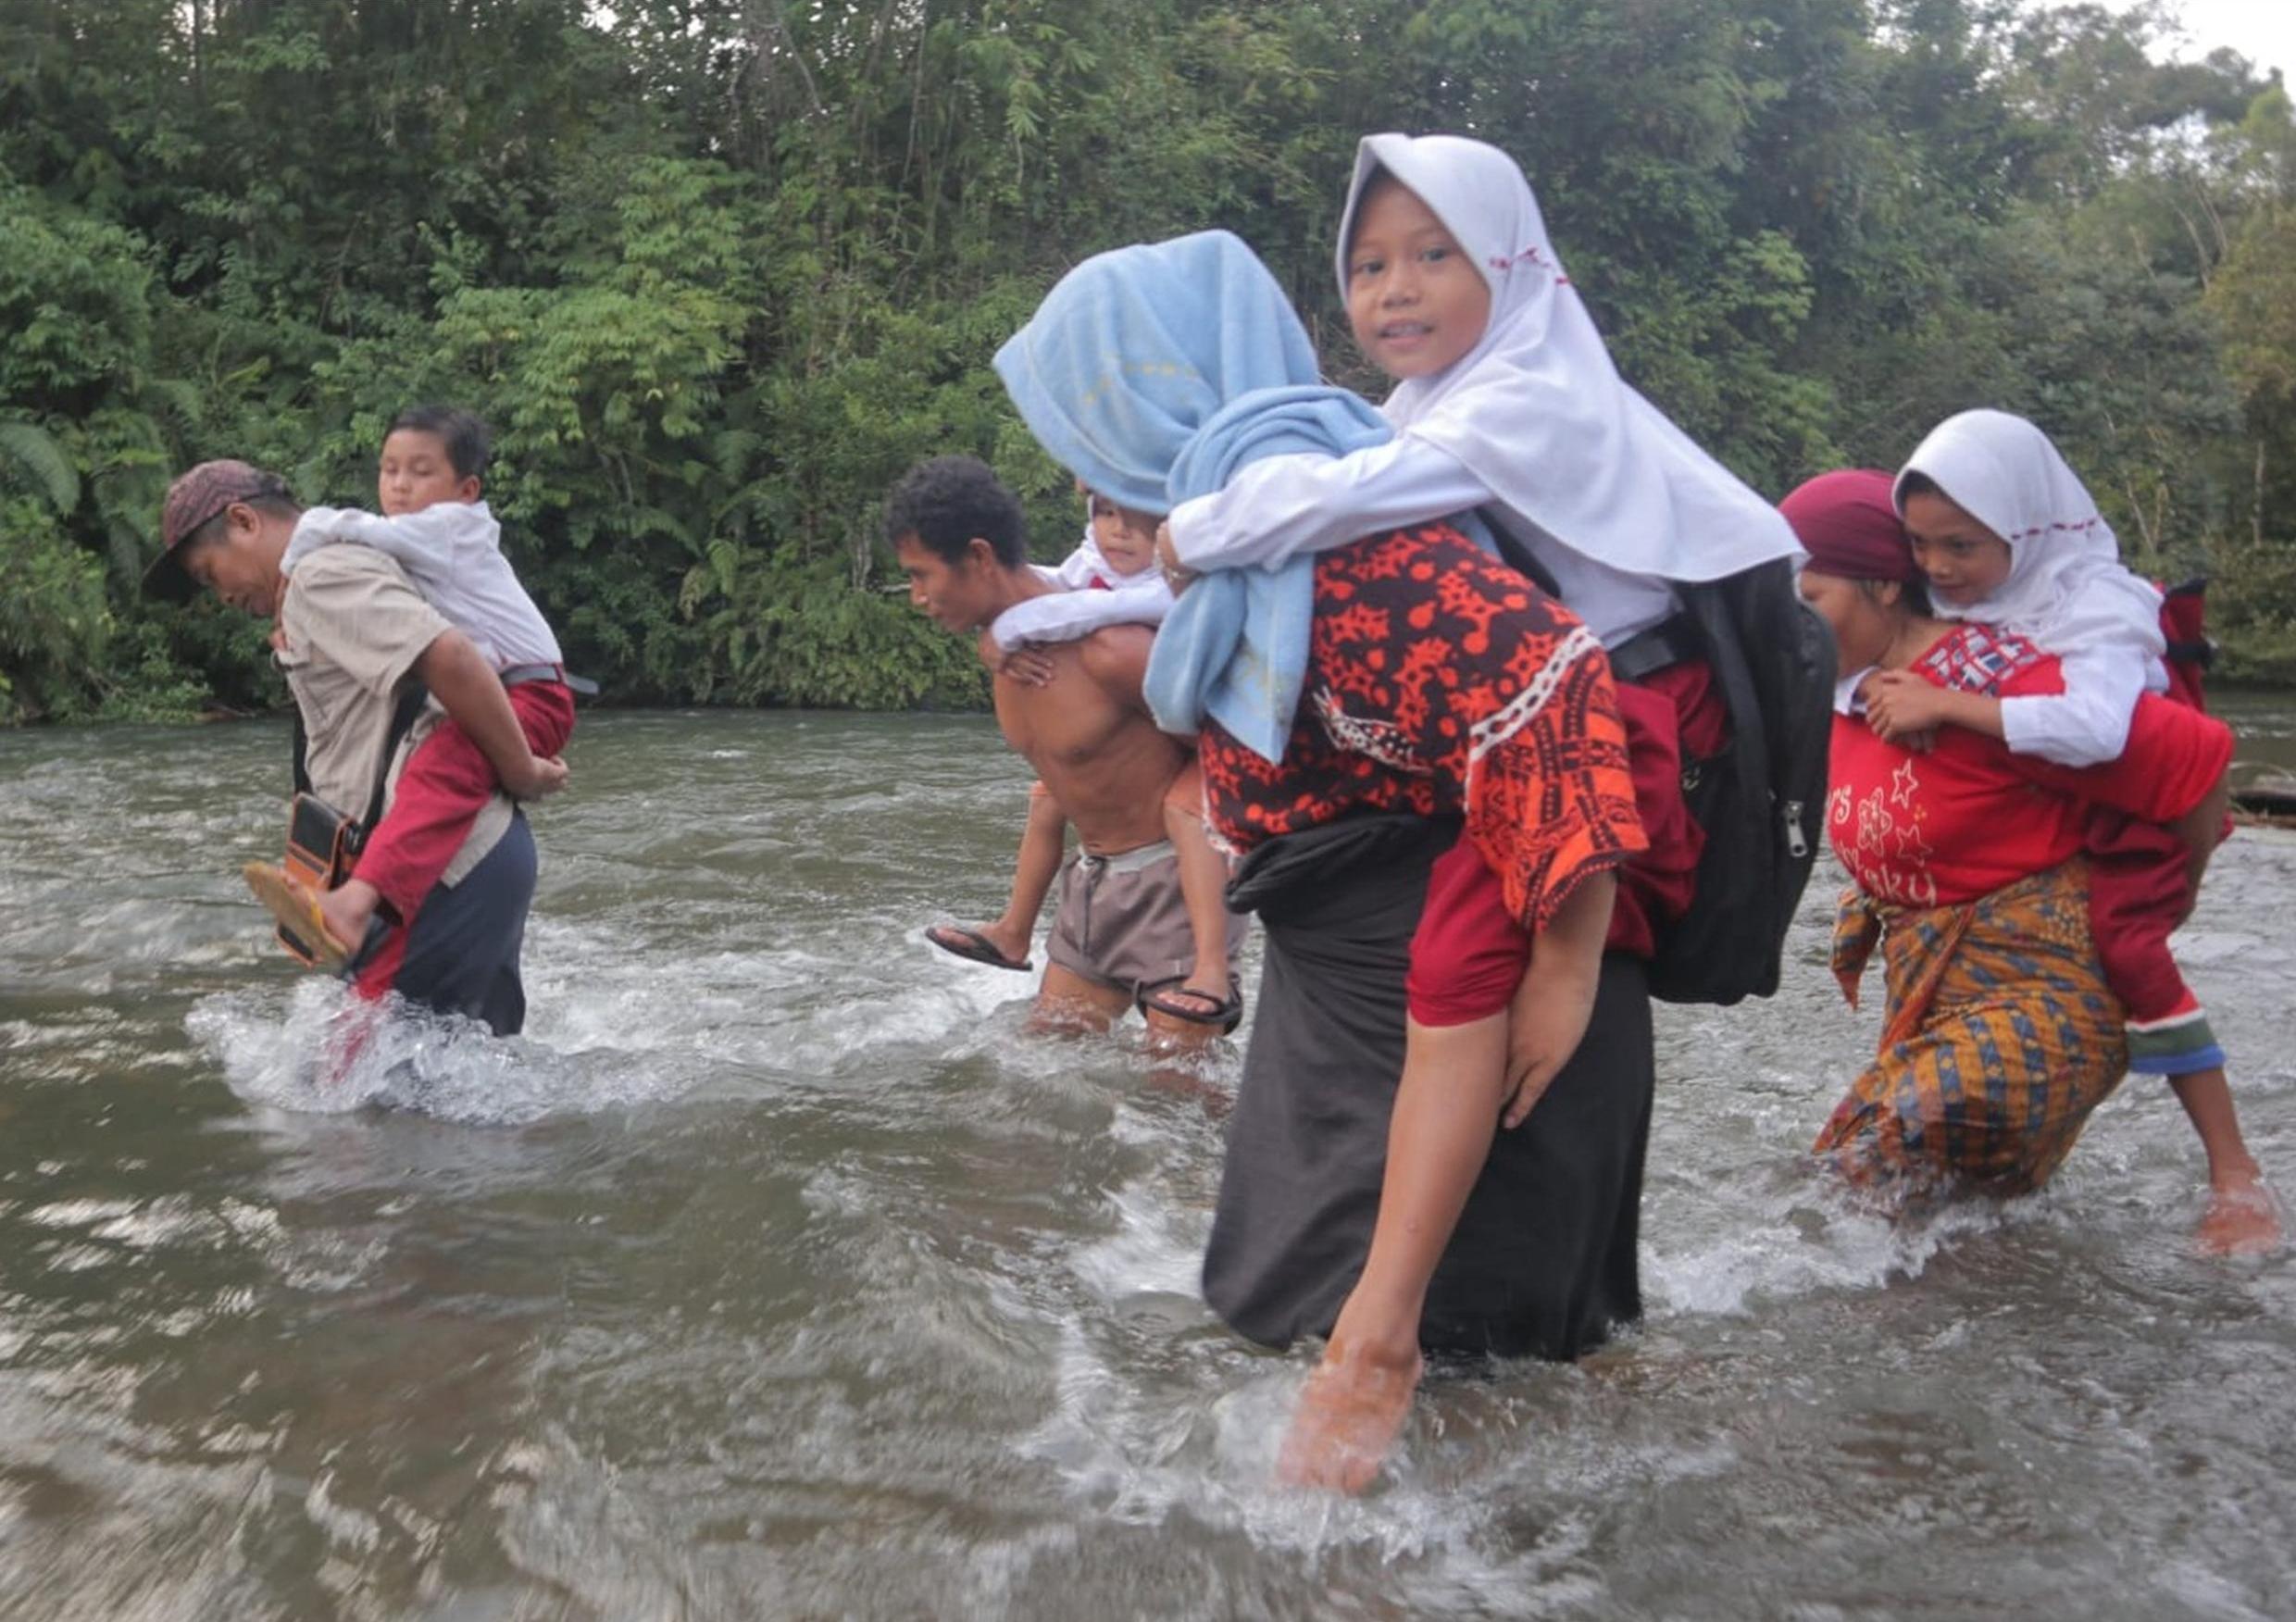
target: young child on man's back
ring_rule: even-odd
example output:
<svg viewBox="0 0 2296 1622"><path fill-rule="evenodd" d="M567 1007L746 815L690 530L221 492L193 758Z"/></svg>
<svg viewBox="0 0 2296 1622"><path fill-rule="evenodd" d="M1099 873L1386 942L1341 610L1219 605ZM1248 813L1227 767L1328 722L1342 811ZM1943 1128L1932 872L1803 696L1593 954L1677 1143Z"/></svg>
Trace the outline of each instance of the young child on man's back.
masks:
<svg viewBox="0 0 2296 1622"><path fill-rule="evenodd" d="M1056 568L1039 567L1039 573L1067 591L1029 600L1004 612L990 629L997 644L1008 656L1007 673L1027 680L1029 646L1070 640L1109 622L1159 623L1172 602L1154 555L1154 518L1127 514L1105 497L1085 491L1089 525L1079 545ZM1180 885L1197 950L1197 968L1179 986L1146 988L1142 1004L1178 1018L1232 1029L1241 1017L1241 1000L1226 970L1225 859L1210 845L1203 824L1201 776L1192 763L1177 779L1166 800L1164 822L1179 855ZM1025 971L1034 926L1062 865L1066 821L1041 783L1033 786L1009 903L1001 917L978 928L942 923L927 930L930 943L967 960Z"/></svg>
<svg viewBox="0 0 2296 1622"><path fill-rule="evenodd" d="M408 926L497 788L521 798L535 798L562 785L567 770L559 757L575 721L557 641L501 549L499 525L480 495L491 439L482 420L461 409L424 405L399 413L385 434L377 474L379 515L351 508L311 507L303 514L281 565L286 575L318 547L343 543L369 545L397 561L420 596L476 645L500 674L530 752L525 771L499 774L472 740L451 718L436 728L407 757L389 809L369 833L348 880L316 895L289 878L283 881L297 937L309 940L318 925L335 951L320 953L322 966L333 967L359 953L377 919ZM281 901L260 885L257 892L279 912Z"/></svg>

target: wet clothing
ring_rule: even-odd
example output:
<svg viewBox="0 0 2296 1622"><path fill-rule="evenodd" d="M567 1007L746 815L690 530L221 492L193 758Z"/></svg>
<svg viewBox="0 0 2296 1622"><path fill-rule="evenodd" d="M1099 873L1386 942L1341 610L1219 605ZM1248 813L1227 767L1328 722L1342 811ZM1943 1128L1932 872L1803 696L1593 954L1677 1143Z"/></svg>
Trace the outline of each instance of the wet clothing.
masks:
<svg viewBox="0 0 2296 1622"><path fill-rule="evenodd" d="M1079 851L1063 868L1054 920L1046 944L1049 960L1094 983L1135 993L1141 989L1186 978L1195 967L1195 942L1180 885L1178 854L1169 841L1162 841L1107 857ZM1227 950L1231 962L1242 943L1248 920L1231 913L1227 919ZM1200 988L1224 997L1228 987Z"/></svg>
<svg viewBox="0 0 2296 1622"><path fill-rule="evenodd" d="M510 826L483 859L455 886L436 889L410 926L392 930L372 960L357 969L353 985L361 995L374 1001L389 991L436 1012L464 1015L485 1023L499 1037L521 1031L526 1009L520 964L524 930L536 880L537 856L531 831L522 814L514 814Z"/></svg>
<svg viewBox="0 0 2296 1622"><path fill-rule="evenodd" d="M1250 1340L1274 1347L1329 1331L1363 1266L1378 1213L1391 1113L1405 1054L1404 976L1431 869L1458 841L1458 818L1354 814L1255 845L1229 889L1229 905L1259 914L1266 959L1204 1272L1205 1298L1223 1319ZM1642 964L1616 953L1606 957L1587 1038L1522 1127L1500 1132L1430 1285L1419 1333L1429 1351L1572 1358L1641 1314L1637 1256L1640 1192L1654 1085L1651 1019Z"/></svg>
<svg viewBox="0 0 2296 1622"><path fill-rule="evenodd" d="M1377 1213L1390 1117L1405 1054L1406 978L1437 867L1472 880L1459 903L1528 938L1586 876L1615 868L1644 847L1608 663L1583 625L1447 525L1377 535L1318 557L1306 694L1280 764L1271 764L1212 723L1198 738L1210 818L1223 841L1246 852L1229 905L1261 913L1267 957L1204 1273L1206 1299L1240 1332L1270 1345L1327 1331L1362 1267ZM1640 1310L1634 1238L1653 1070L1646 980L1639 962L1609 954L1588 1037L1525 1127L1498 1135L1431 1289L1421 1338L1432 1349L1574 1357Z"/></svg>
<svg viewBox="0 0 2296 1622"><path fill-rule="evenodd" d="M2202 801L2221 776L2232 745L2227 729L2185 706L2147 696L2136 709L2128 753L2113 765L2078 770L2049 765L1966 729L1944 727L1927 754L1881 742L1859 717L1836 716L1828 826L1835 852L1854 880L1836 939L1835 969L1851 993L1878 937L1889 966L1890 1004L1878 1058L1854 1085L1817 1144L1866 1168L1961 1175L2010 1191L2038 1186L2064 1156L2085 1117L2129 1065L2121 992L2140 971L2175 973L2165 941L2183 910L2164 895L2096 929L2091 923L2090 818L2100 808L2152 824L2175 821ZM2052 693L2063 684L2058 662L2015 635L1963 623L1911 667L1931 681L1992 695Z"/></svg>
<svg viewBox="0 0 2296 1622"><path fill-rule="evenodd" d="M1813 1146L1861 1179L1904 1179L1918 1186L1952 1179L2001 1195L2029 1192L2045 1182L2069 1153L2090 1113L2117 1086L2128 1065L2118 1004L2106 985L2090 929L2087 863L2078 856L1972 901L1940 906L1903 906L1846 892L1832 949L1835 973L1853 984L1878 942L1884 953L1889 1006L1878 1058L1851 1084Z"/></svg>
<svg viewBox="0 0 2296 1622"><path fill-rule="evenodd" d="M456 723L443 718L408 755L394 784L388 807L356 860L352 875L372 884L402 921L412 921L452 861L472 824L494 800L501 790L493 764ZM538 680L512 684L505 693L530 751L540 758L555 757L564 750L575 721L574 694L562 680Z"/></svg>

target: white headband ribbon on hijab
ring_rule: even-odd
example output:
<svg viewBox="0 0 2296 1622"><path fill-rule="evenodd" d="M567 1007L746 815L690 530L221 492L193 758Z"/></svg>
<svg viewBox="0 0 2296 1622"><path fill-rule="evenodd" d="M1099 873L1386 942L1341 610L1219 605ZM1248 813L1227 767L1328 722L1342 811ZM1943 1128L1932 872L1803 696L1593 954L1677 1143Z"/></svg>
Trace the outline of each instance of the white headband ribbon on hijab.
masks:
<svg viewBox="0 0 2296 1622"><path fill-rule="evenodd" d="M2012 570L2003 583L1976 604L1933 604L1940 618L1982 621L2029 637L2051 654L2065 655L2110 643L2142 643L2155 658L2166 649L2159 625L2160 593L2121 566L2118 543L2086 488L2045 433L2034 423L2007 412L1978 408L1949 418L1926 435L1898 476L1892 496L1900 517L1904 516L1907 476L1919 473L2009 546Z"/></svg>
<svg viewBox="0 0 2296 1622"><path fill-rule="evenodd" d="M1465 357L1433 377L1404 380L1380 407L1395 427L1443 448L1474 473L1501 503L1581 555L1628 572L1687 581L1713 580L1800 551L1784 518L1620 379L1594 324L1563 270L1528 182L1513 158L1489 144L1457 136L1386 133L1362 139L1340 232L1337 266L1343 300L1348 289L1348 246L1366 186L1383 170L1420 197L1472 259L1491 290L1491 311L1483 337Z"/></svg>

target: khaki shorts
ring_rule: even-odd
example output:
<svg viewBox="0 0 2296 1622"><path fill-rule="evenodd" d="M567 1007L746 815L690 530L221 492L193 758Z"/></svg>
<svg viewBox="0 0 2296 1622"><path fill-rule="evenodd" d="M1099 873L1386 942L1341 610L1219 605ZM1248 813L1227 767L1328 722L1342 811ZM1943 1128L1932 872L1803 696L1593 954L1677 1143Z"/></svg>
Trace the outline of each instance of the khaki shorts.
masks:
<svg viewBox="0 0 2296 1622"><path fill-rule="evenodd" d="M1140 988L1186 978L1195 963L1195 945L1180 888L1177 853L1167 840L1104 858L1081 852L1064 867L1056 914L1047 943L1048 960L1088 980L1136 994ZM1227 948L1231 966L1249 925L1245 917L1227 914Z"/></svg>

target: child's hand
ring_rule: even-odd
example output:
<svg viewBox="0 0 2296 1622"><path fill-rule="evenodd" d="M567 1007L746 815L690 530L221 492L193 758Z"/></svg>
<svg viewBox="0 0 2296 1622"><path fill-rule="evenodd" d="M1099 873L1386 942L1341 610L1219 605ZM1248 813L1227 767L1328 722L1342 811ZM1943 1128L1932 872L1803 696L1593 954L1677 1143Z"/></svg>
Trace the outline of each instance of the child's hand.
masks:
<svg viewBox="0 0 2296 1622"><path fill-rule="evenodd" d="M1000 664L997 674L1024 686L1041 688L1050 684L1056 670L1050 655L1034 646L1021 646L1005 655Z"/></svg>
<svg viewBox="0 0 2296 1622"><path fill-rule="evenodd" d="M1502 1125L1510 1129L1522 1124L1578 1046L1588 1026L1599 989L1602 957L1616 896L1616 875L1604 872L1583 879L1534 941L1531 962L1511 1002Z"/></svg>
<svg viewBox="0 0 2296 1622"><path fill-rule="evenodd" d="M1501 1121L1507 1129L1520 1126L1578 1048L1589 1024L1599 983L1599 960L1594 966L1560 966L1526 974L1511 1004L1506 1090Z"/></svg>
<svg viewBox="0 0 2296 1622"><path fill-rule="evenodd" d="M1167 522L1160 522L1157 527L1154 548L1154 556L1167 584L1177 597L1197 576L1179 559L1175 543Z"/></svg>
<svg viewBox="0 0 2296 1622"><path fill-rule="evenodd" d="M568 780L568 767L559 757L536 757L530 755L526 769L504 775L503 787L517 800L538 801L562 789Z"/></svg>
<svg viewBox="0 0 2296 1622"><path fill-rule="evenodd" d="M1951 719L1949 697L1941 689L1908 670L1875 671L1860 684L1859 694L1873 732L1884 741L1924 751L1933 742L1936 728Z"/></svg>

